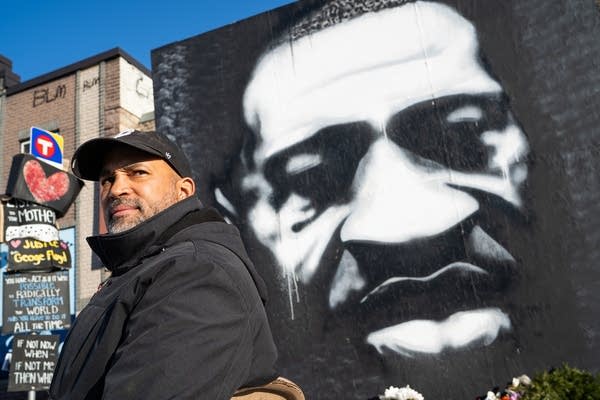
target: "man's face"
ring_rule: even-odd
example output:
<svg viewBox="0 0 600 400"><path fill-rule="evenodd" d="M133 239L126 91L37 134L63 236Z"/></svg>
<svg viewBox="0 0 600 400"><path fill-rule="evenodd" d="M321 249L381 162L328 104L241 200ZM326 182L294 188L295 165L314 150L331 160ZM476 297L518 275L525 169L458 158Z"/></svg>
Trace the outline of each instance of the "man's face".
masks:
<svg viewBox="0 0 600 400"><path fill-rule="evenodd" d="M470 292L474 281L498 289L509 279L517 263L510 253L493 238L494 232L478 217L493 198L518 210L521 206L520 186L528 174L524 159L529 149L524 134L513 119L500 86L478 63L478 41L472 25L450 8L439 4L419 2L368 14L273 49L261 59L247 88L244 103L246 121L259 137L253 154L254 170L243 179L242 188L258 199L248 210L248 219L258 239L273 252L285 276L308 284L320 268L335 268L328 296L331 310L354 298L361 303L373 301L394 288L410 294L435 287L435 282L443 282L459 292ZM392 326L375 328L368 340L374 346L402 352L436 353L447 347L460 347L474 341L492 341L501 329L509 329L511 320L502 309L474 301L458 302L457 312L422 314L417 311L406 313ZM337 258L325 260L325 254L338 254ZM484 326L470 331L464 326ZM427 301L447 301L442 297Z"/></svg>
<svg viewBox="0 0 600 400"><path fill-rule="evenodd" d="M107 227L110 233L118 233L132 228L182 199L181 194L181 179L165 161L142 152L124 147L116 147L105 159L100 179L101 191L101 202Z"/></svg>

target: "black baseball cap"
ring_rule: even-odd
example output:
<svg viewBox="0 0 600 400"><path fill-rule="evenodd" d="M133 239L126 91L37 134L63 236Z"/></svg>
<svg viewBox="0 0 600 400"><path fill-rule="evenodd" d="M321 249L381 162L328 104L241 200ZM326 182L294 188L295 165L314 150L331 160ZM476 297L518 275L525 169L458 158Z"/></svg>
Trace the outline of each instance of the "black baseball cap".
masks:
<svg viewBox="0 0 600 400"><path fill-rule="evenodd" d="M179 147L165 136L155 131L145 132L134 130L128 130L111 137L105 137L92 139L84 143L76 149L71 162L71 169L76 176L82 179L94 181L98 181L107 154L115 148L121 146L125 146L139 150L158 157L165 161L182 177L193 177L188 159Z"/></svg>

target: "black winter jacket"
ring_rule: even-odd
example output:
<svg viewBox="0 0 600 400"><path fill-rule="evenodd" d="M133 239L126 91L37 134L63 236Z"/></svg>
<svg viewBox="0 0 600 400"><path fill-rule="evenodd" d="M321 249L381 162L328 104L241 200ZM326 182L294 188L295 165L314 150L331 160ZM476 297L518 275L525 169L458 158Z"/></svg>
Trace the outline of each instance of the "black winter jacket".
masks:
<svg viewBox="0 0 600 400"><path fill-rule="evenodd" d="M237 388L265 383L277 377L274 368L276 352L263 304L266 299L265 285L246 253L237 229L223 221L216 211L204 208L196 198L187 198L128 231L87 238L89 244L112 274L79 315L69 333L58 362L50 390L50 399L109 399L122 400L145 399L229 399Z"/></svg>

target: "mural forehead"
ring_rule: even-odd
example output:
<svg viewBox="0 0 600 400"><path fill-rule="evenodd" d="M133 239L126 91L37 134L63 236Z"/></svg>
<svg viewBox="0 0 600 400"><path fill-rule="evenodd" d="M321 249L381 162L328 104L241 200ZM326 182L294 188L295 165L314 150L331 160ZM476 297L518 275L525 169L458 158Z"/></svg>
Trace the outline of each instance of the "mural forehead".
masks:
<svg viewBox="0 0 600 400"><path fill-rule="evenodd" d="M279 348L281 373L299 382L310 398L373 398L390 384L414 386L428 397L472 398L514 376L599 354L582 340L577 300L571 286L576 279L567 243L577 243L575 229L567 223L570 205L552 200L569 194L560 162L566 141L555 137L556 109L561 109L575 120L582 120L583 101L569 103L555 90L548 90L548 82L560 82L541 73L569 51L560 33L548 33L544 13L574 28L569 32L574 41L594 36L573 20L598 10L580 4L569 8L534 0L483 3L472 1L423 2L334 0L301 2L174 45L184 57L175 67L186 80L177 88L188 103L180 105L173 128L205 177L209 191L201 200L216 206L241 228L252 257L271 287L268 311ZM156 67L155 90L173 83L167 68ZM170 111L169 99L157 97L157 116L160 121L162 103ZM170 55L168 46L153 55L159 67L162 53ZM578 134L573 127L562 124L560 131ZM582 71L580 57L567 58ZM576 76L591 85L592 75ZM552 57L539 49L556 48ZM554 114L547 112L549 104L555 104Z"/></svg>
<svg viewBox="0 0 600 400"><path fill-rule="evenodd" d="M257 155L261 159L310 136L324 126L359 120L368 121L375 126L386 121L392 113L424 100L460 93L491 93L501 91L500 86L484 71L479 62L477 40L472 24L448 7L434 3L413 2L399 7L366 14L295 40L287 41L265 54L257 66L244 96L244 110L247 122L257 130L263 141Z"/></svg>

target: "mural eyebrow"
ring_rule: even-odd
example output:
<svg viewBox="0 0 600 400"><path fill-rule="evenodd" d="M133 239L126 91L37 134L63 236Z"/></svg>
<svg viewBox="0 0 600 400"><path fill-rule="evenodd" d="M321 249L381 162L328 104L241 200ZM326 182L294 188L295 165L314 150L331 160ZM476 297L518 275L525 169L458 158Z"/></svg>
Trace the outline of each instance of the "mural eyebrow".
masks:
<svg viewBox="0 0 600 400"><path fill-rule="evenodd" d="M317 209L323 208L334 203L344 203L350 200L352 183L359 163L378 134L367 122L353 122L326 127L321 129L308 139L270 157L265 164L264 175L273 188L272 204L276 208L283 205L292 192L311 199ZM326 187L331 190L315 190Z"/></svg>
<svg viewBox="0 0 600 400"><path fill-rule="evenodd" d="M368 144L370 144L377 134L368 123L363 121L344 123L325 127L319 130L307 139L301 142L295 144L269 157L265 164L265 171L274 169L279 170L286 170L290 159L295 156L315 154L320 155L323 163L342 157L346 157L350 155L362 156L366 152Z"/></svg>

